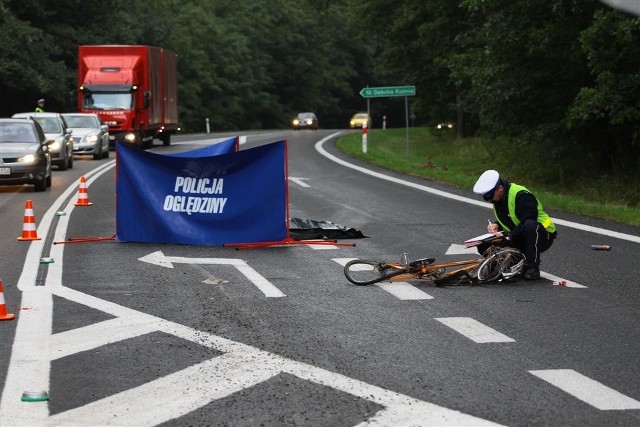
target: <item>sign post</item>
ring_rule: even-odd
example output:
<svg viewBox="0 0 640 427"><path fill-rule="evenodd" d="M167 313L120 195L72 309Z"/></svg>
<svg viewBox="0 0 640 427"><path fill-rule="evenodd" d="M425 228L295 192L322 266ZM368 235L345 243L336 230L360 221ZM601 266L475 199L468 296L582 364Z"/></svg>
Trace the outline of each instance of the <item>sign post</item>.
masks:
<svg viewBox="0 0 640 427"><path fill-rule="evenodd" d="M410 86L401 86L379 87L368 87L361 89L360 94L363 98L367 98L367 102L369 102L369 98L405 96L405 114L406 118L405 122L406 126L406 145L407 157L409 153L408 121L409 114L408 113L408 102L407 97L416 95L416 87L412 85ZM366 153L366 135L364 125L363 128L363 152ZM385 121L385 128L386 126L386 119Z"/></svg>
<svg viewBox="0 0 640 427"><path fill-rule="evenodd" d="M362 126L362 151L365 155L367 152L367 136L368 132L367 121L365 121Z"/></svg>

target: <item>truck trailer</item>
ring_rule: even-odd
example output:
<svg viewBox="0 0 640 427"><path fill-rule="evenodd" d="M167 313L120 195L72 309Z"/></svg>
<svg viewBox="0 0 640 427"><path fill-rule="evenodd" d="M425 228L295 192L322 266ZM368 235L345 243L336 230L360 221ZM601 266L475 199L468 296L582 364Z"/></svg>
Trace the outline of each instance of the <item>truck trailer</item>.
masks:
<svg viewBox="0 0 640 427"><path fill-rule="evenodd" d="M157 138L166 146L170 145L171 135L178 131L176 55L172 52L158 47L139 45L82 45L78 51L78 112L97 113L102 122L109 126L110 146L120 143L126 143L149 149L153 144L153 139Z"/></svg>

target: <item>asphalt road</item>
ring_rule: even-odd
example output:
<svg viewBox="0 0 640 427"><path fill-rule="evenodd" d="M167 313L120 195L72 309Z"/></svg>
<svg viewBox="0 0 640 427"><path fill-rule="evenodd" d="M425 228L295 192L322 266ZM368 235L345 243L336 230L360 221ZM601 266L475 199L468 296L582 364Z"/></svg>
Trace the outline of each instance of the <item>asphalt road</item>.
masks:
<svg viewBox="0 0 640 427"><path fill-rule="evenodd" d="M286 131L246 135L242 149L287 138L290 217L329 221L362 231L368 238L339 241L357 246L287 245L240 251L231 248L127 243L112 241L54 244L71 238L108 237L115 234L115 167L112 159L76 158L73 170L54 172L52 190L42 194L15 187L0 187L0 270L7 310L17 319L0 322L0 426L97 425L144 426L316 426L387 425L640 426L640 291L640 229L551 211L560 237L543 257L541 281L439 288L427 283L353 286L343 276L342 265L352 258L387 259L435 257L439 261L469 258L460 247L464 240L483 233L491 211L471 193L371 167L344 157L335 150L331 136L340 131ZM26 199L32 200L40 241L19 242ZM176 137L171 147L154 147L157 153L183 151L210 143L212 135ZM74 207L79 177L86 176L91 206ZM24 391L47 391L49 401L21 401ZM612 251L591 251L591 244L611 244Z"/></svg>

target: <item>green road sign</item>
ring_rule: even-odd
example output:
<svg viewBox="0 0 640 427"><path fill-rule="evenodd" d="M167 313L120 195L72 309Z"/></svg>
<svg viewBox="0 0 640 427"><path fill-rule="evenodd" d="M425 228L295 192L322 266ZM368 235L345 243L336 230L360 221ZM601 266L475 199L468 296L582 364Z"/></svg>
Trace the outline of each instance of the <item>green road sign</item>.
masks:
<svg viewBox="0 0 640 427"><path fill-rule="evenodd" d="M396 86L394 87L370 87L364 88L359 92L361 96L365 98L384 97L407 96L415 96L416 93L415 86Z"/></svg>

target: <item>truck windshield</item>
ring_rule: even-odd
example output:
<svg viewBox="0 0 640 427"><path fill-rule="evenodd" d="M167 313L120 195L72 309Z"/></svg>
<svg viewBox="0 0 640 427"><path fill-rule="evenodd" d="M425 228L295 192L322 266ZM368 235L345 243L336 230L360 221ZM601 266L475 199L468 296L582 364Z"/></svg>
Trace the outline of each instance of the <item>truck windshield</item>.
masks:
<svg viewBox="0 0 640 427"><path fill-rule="evenodd" d="M127 110L132 109L132 104L133 98L131 93L113 93L115 92L104 93L94 92L89 94L85 94L83 103L84 109L93 110Z"/></svg>

